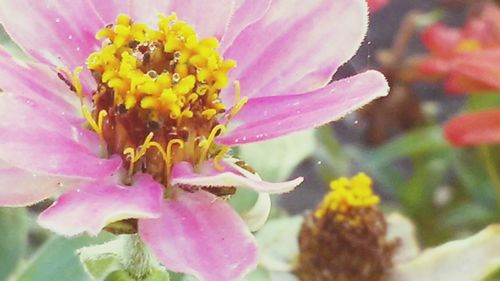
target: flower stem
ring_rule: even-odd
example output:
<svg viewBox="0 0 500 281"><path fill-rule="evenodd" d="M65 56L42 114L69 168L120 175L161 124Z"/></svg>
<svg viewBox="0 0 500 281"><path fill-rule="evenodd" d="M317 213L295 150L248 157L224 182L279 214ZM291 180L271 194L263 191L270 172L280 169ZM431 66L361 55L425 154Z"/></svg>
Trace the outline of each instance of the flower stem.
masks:
<svg viewBox="0 0 500 281"><path fill-rule="evenodd" d="M500 175L498 170L496 167L494 159L492 157L490 149L486 146L480 146L479 151L484 162L486 168L489 175L496 195L497 207L500 212Z"/></svg>
<svg viewBox="0 0 500 281"><path fill-rule="evenodd" d="M148 276L152 272L154 259L149 251L146 246L141 239L137 234L133 234L128 236L127 249L128 254L125 259L125 266L131 277L132 277L136 280L141 280Z"/></svg>

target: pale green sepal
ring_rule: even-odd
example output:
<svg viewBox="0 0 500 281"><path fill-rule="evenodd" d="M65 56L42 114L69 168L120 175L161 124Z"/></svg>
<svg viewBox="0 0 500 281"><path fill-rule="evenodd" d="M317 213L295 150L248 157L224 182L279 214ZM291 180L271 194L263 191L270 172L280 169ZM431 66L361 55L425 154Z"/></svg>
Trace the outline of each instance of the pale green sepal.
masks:
<svg viewBox="0 0 500 281"><path fill-rule="evenodd" d="M114 240L103 244L81 248L77 253L84 268L89 275L96 280L101 280L107 276L112 272L123 269L123 258L125 249L126 241L124 237L120 236Z"/></svg>

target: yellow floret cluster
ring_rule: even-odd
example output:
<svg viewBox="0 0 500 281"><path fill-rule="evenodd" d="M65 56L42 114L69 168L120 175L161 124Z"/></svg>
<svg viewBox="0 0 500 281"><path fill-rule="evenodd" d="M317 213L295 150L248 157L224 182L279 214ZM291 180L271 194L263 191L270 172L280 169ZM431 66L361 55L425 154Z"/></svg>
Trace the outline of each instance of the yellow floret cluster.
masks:
<svg viewBox="0 0 500 281"><path fill-rule="evenodd" d="M114 104L124 106L127 110L138 107L150 112L153 119L168 118L176 120L183 118L203 117L209 120L226 109L219 98L220 90L228 85L228 72L237 64L231 60L224 60L217 50L219 43L216 38L207 38L200 40L193 28L183 21L178 21L174 13L170 16L160 16L157 31L141 23L133 23L127 15L119 15L115 23L99 31L96 37L103 40L103 45L100 50L90 55L87 61L87 65L97 78L99 83L114 92Z"/></svg>
<svg viewBox="0 0 500 281"><path fill-rule="evenodd" d="M376 205L380 202L380 198L372 192L372 179L367 175L363 173L360 173L350 179L343 177L333 181L330 184L330 192L325 197L320 207L316 210L315 215L318 219L324 217L328 212L333 211L335 212L337 221L342 221L346 220L346 216L342 215L352 209L357 209Z"/></svg>

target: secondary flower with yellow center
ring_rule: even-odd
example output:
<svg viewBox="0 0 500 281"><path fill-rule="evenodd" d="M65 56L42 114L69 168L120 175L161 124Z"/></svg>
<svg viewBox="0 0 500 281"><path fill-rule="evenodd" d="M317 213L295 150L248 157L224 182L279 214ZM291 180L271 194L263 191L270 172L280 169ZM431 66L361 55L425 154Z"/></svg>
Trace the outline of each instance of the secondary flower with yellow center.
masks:
<svg viewBox="0 0 500 281"><path fill-rule="evenodd" d="M386 280L387 274L390 270L392 265L392 257L398 245L397 241L386 241L387 225L384 215L376 208L381 199L372 192L372 180L363 172L349 179L344 177L330 183L331 190L325 197L322 203L311 216L307 217L302 226L299 236L300 253L296 268L296 275L303 281L311 280L345 281L353 280L376 281Z"/></svg>
<svg viewBox="0 0 500 281"><path fill-rule="evenodd" d="M277 193L289 191L302 182L301 178L282 183L269 183L261 180L242 163L226 157L227 150L236 145L266 140L333 121L378 97L387 94L387 84L381 73L370 71L327 85L333 73L355 53L366 32L367 20L366 2L358 0L273 1L269 0L159 1L34 1L22 0L3 4L0 14L0 22L11 36L35 61L19 61L0 48L0 206L29 205L62 193L39 217L39 224L60 234L70 236L85 232L95 235L104 228L117 232L137 232L163 265L170 270L192 274L202 280L238 280L256 265L258 253L249 228L224 199L238 187L249 188L261 193ZM262 224L269 210L268 204L264 204L263 217L253 218L252 230Z"/></svg>

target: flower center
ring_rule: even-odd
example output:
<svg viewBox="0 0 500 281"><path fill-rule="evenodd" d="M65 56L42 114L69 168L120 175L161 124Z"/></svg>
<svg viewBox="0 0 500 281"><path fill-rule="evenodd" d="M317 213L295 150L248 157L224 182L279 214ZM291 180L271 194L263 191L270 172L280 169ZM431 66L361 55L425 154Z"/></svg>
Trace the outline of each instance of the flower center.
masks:
<svg viewBox="0 0 500 281"><path fill-rule="evenodd" d="M98 32L96 37L102 40L102 48L88 57L87 64L96 80L98 87L93 96L94 107L91 113L83 108L91 128L97 132L105 145L108 154L121 154L129 171L129 176L140 171L153 175L155 179L168 186L168 177L171 166L180 161L189 161L196 165L212 157L216 159L221 150L228 151L213 144L213 138L224 131L226 124L220 124L218 116L225 112L225 107L219 97L221 90L228 85L228 72L237 64L231 60L224 60L217 50L219 43L216 38L208 38L200 39L192 27L172 15L159 17L158 29L153 29L142 23L133 23L130 17L123 15L118 16L115 24L109 25ZM78 94L78 84L73 83Z"/></svg>
<svg viewBox="0 0 500 281"><path fill-rule="evenodd" d="M335 220L338 222L347 222L352 225L355 226L360 224L363 209L372 207L376 205L380 202L380 198L372 192L372 181L370 177L363 173L359 173L359 174L350 179L343 177L333 181L330 184L331 191L326 195L320 207L316 211L314 215L319 219L327 215L327 213L335 213Z"/></svg>

